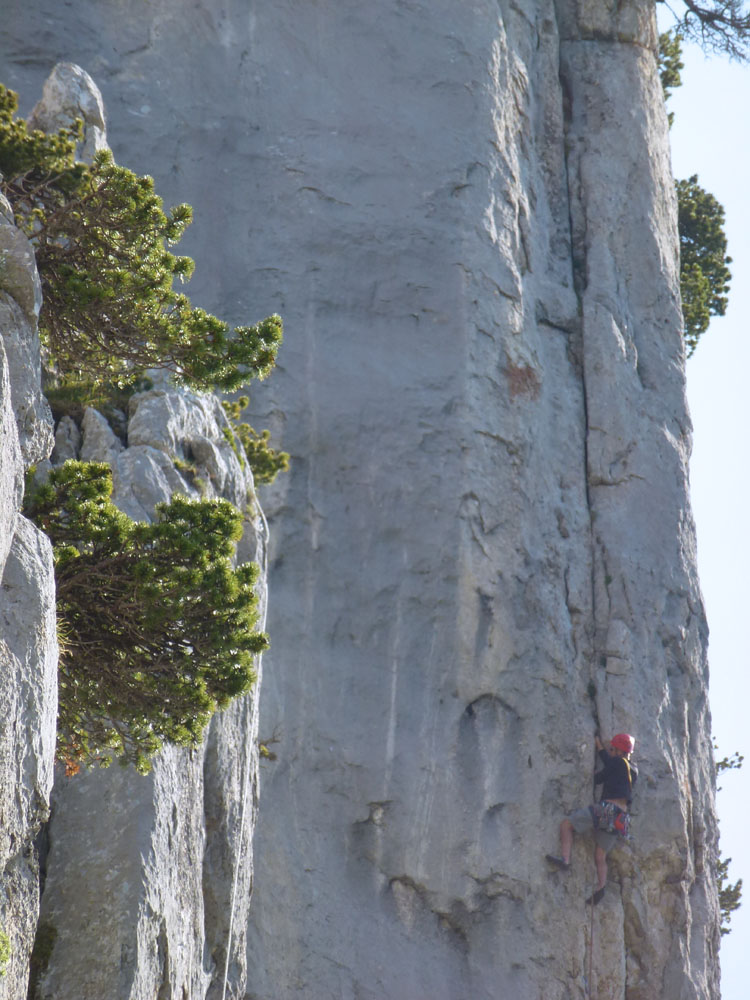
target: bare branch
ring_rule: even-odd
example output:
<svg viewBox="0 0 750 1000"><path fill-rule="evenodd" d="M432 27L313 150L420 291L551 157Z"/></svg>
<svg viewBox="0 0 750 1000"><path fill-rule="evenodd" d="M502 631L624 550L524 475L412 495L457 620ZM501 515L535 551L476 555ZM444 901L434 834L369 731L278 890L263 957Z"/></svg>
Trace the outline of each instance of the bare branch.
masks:
<svg viewBox="0 0 750 1000"><path fill-rule="evenodd" d="M681 17L670 4L666 4L675 17L677 29L684 37L698 42L704 49L723 52L740 61L747 61L750 57L750 13L746 9L745 0L682 0L685 10Z"/></svg>

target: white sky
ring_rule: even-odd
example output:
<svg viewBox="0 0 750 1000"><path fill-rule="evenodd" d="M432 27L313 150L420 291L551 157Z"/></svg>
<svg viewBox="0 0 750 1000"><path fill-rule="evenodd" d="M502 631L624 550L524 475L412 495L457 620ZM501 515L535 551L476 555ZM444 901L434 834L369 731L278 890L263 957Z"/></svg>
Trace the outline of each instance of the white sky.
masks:
<svg viewBox="0 0 750 1000"><path fill-rule="evenodd" d="M725 56L706 56L695 46L683 44L683 86L672 93L668 108L676 114L672 134L673 172L678 179L698 174L700 184L714 195L726 209L726 227L733 278L726 317L714 319L687 365L689 403L694 426L694 445L691 466L691 493L697 527L699 572L710 628L709 651L713 729L722 757L738 750L748 758L743 770L725 772L719 782L723 789L718 798L722 855L731 857L730 877L745 879L744 905L732 916L732 933L721 940L722 1000L748 1000L750 976L750 847L747 828L750 817L750 688L746 620L750 621L748 577L750 573L750 536L747 530L750 477L748 446L750 383L750 99L750 66L730 62Z"/></svg>

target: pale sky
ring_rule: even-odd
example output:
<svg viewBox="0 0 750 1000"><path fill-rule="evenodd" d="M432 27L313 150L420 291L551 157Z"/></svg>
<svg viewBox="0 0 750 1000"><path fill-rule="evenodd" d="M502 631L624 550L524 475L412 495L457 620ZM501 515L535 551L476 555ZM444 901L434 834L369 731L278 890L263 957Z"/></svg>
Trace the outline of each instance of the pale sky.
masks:
<svg viewBox="0 0 750 1000"><path fill-rule="evenodd" d="M672 92L668 108L676 114L672 132L673 173L679 179L698 174L700 184L724 205L733 279L726 318L715 318L687 364L688 396L694 428L694 444L691 465L691 494L697 527L699 572L710 628L709 652L713 729L722 757L738 750L748 758L742 770L723 772L718 803L721 832L721 855L731 857L730 880L745 879L744 905L732 916L732 933L721 940L722 1000L747 1000L750 992L750 851L747 825L750 820L750 684L746 625L750 624L748 576L750 572L750 536L747 531L750 478L748 447L750 384L750 163L750 65L736 64L719 55L705 56L699 48L684 44L682 87Z"/></svg>

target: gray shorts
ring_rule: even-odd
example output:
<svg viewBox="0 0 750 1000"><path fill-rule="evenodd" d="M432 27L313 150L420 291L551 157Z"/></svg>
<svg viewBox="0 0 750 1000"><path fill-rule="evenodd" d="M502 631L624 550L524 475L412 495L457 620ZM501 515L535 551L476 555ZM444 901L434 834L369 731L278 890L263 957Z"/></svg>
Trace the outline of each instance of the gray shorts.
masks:
<svg viewBox="0 0 750 1000"><path fill-rule="evenodd" d="M617 843L619 839L618 834L595 829L593 817L589 807L574 810L568 817L568 818L576 833L580 833L593 832L596 845L606 852L609 852Z"/></svg>

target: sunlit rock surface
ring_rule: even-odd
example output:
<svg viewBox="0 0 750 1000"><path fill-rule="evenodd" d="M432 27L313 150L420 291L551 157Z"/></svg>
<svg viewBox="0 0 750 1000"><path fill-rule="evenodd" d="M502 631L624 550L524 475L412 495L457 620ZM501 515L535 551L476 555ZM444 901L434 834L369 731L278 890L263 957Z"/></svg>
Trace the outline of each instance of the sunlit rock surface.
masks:
<svg viewBox="0 0 750 1000"><path fill-rule="evenodd" d="M0 205L0 678L0 931L7 936L12 953L0 983L1 1000L15 1000L26 995L29 961L36 930L39 897L38 868L35 840L48 815L54 753L57 694L57 643L52 552L48 539L20 514L25 469L36 460L46 459L52 444L51 414L41 394L39 344L36 328L39 281L29 243L13 226L7 203Z"/></svg>
<svg viewBox="0 0 750 1000"><path fill-rule="evenodd" d="M40 350L35 323L41 302L31 246L13 226L7 209L0 221L0 316L5 350L0 350L0 500L0 551L4 564L0 605L2 667L7 680L3 690L2 770L0 784L3 819L0 849L3 863L4 921L11 939L12 957L7 976L0 978L0 997L26 997L31 945L37 937L30 986L31 997L128 998L238 996L246 980L246 930L252 873L252 841L257 805L257 693L240 699L213 720L202 747L190 752L166 747L145 779L129 769L96 770L68 777L58 768L51 817L37 846L32 843L48 815L53 762L57 654L50 542L19 514L24 461L37 460L43 476L53 441L51 414L40 392ZM67 415L57 423L53 464L73 458L109 463L113 471L113 500L134 519L151 520L156 505L178 492L190 496L227 497L246 515L237 557L263 565L259 588L264 617L267 528L255 495L252 474L234 444L220 400L171 387L163 373L152 372L151 388L130 399L129 414L105 415L86 407L80 427ZM55 70L33 115L36 127L58 129L80 114L94 130L86 140L105 146L102 100L92 80L76 66L62 65Z"/></svg>
<svg viewBox="0 0 750 1000"><path fill-rule="evenodd" d="M135 1000L159 996L220 997L227 979L228 995L241 995L246 977L245 938L252 873L252 840L257 802L257 698L253 692L213 719L204 745L194 752L168 747L158 756L148 777L115 766L65 778L61 768L56 775L40 923L43 934L54 934L54 948L35 985L38 997L98 998L111 995ZM112 464L115 503L134 519L151 520L155 506L177 492L193 497L225 495L248 511L239 557L264 564L267 539L264 520L256 504L251 473L241 465L222 430L228 422L216 397L185 392L163 383L131 398L126 448L100 413L88 407L83 420L79 457ZM97 928L95 953L80 932L81 923ZM205 464L192 454L196 437L211 456ZM259 586L265 608L265 577ZM65 441L75 440L64 425Z"/></svg>
<svg viewBox="0 0 750 1000"><path fill-rule="evenodd" d="M52 419L47 402L41 393L41 363L37 321L41 303L41 287L32 247L28 240L13 224L12 212L6 200L0 197L0 324L9 373L10 391L17 422L19 440L25 466L47 458L52 447Z"/></svg>
<svg viewBox="0 0 750 1000"><path fill-rule="evenodd" d="M478 0L474 3L346 0L200 3L78 0L74 8L40 0L8 16L2 46L10 86L35 96L54 61L74 58L95 77L105 96L117 160L154 176L167 203L192 202L197 219L182 246L198 260L193 299L238 324L281 312L287 329L279 370L252 394L253 424L271 426L293 459L292 472L272 490L271 650L263 692L261 734L279 739L264 775L247 943L248 999L336 998L387 1000L564 1000L586 996L590 964L596 992L625 1000L718 1000L718 915L714 876L716 841L703 616L686 479L691 430L685 404L677 277L677 241L666 123L654 53L656 32L650 0ZM542 855L555 848L560 813L590 799L594 727L634 732L642 777L634 809L633 842L611 856L610 887L596 914L593 955L585 900L594 882L590 845L580 842L567 877L548 870Z"/></svg>
<svg viewBox="0 0 750 1000"><path fill-rule="evenodd" d="M102 96L93 79L80 66L63 62L56 64L44 84L41 98L33 108L28 120L29 127L49 133L55 133L61 129L70 128L76 120L80 120L82 128L82 140L78 145L76 152L77 159L90 163L98 151L107 148L105 112Z"/></svg>

